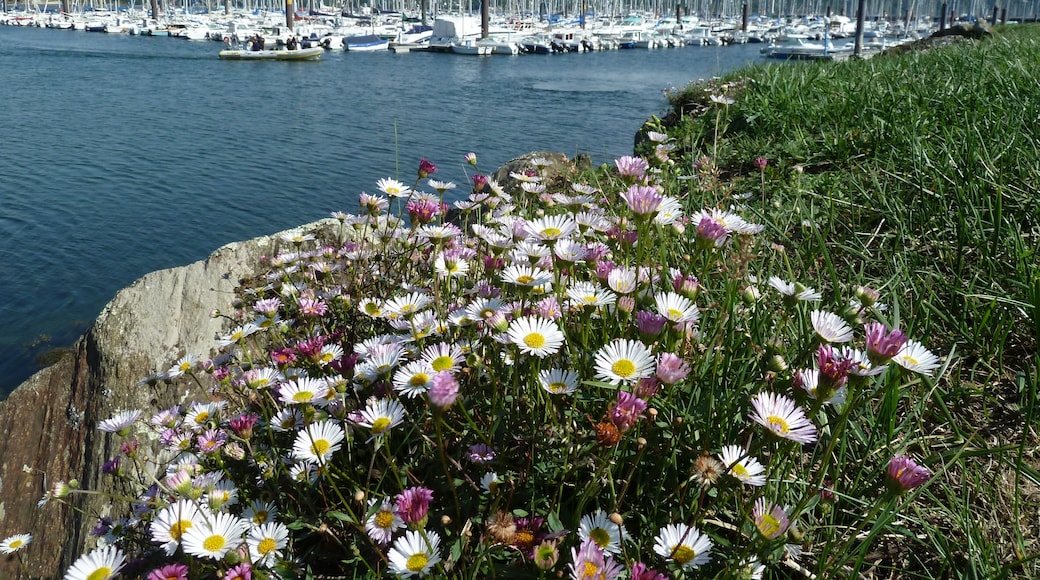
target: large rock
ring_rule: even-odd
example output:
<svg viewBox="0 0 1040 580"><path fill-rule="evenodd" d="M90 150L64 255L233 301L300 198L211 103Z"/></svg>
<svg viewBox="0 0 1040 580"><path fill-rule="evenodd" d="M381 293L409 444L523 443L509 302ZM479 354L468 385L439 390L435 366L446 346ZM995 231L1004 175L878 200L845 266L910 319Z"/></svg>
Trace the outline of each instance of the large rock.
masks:
<svg viewBox="0 0 1040 580"><path fill-rule="evenodd" d="M205 357L214 355L215 337L226 329L221 319L210 317L213 309L229 311L239 279L256 275L263 255L271 255L283 242L278 234L223 246L205 260L187 266L150 273L118 293L68 355L50 367L38 372L0 404L0 540L16 533L31 533L34 541L20 554L26 565L22 570L17 557L0 557L0 579L33 578L60 578L69 565L93 543L88 532L110 501L99 495L73 494L68 499L78 510L55 502L36 507L50 485L58 481L79 480L84 489L105 489L106 480L99 479L101 465L118 453L118 444L112 436L96 430L97 423L127 409L160 410L191 397L205 397L203 393L184 393L161 381L152 386L138 386L138 380L169 368L179 357L190 353ZM327 220L295 229L312 230L335 223Z"/></svg>

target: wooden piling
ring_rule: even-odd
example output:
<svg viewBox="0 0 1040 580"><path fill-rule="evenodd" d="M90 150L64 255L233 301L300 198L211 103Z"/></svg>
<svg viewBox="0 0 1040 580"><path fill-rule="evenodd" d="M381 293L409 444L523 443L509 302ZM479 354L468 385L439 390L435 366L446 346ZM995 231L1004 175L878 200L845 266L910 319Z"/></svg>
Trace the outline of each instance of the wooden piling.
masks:
<svg viewBox="0 0 1040 580"><path fill-rule="evenodd" d="M941 6L940 16L939 21L939 31L941 32L946 29L946 23L948 8L948 4L944 1Z"/></svg>
<svg viewBox="0 0 1040 580"><path fill-rule="evenodd" d="M285 0L286 25L290 32L294 31L293 30L294 19L293 17L294 13L293 0Z"/></svg>
<svg viewBox="0 0 1040 580"><path fill-rule="evenodd" d="M742 13L741 30L743 33L747 33L749 21L749 4L743 2L742 7Z"/></svg>
<svg viewBox="0 0 1040 580"><path fill-rule="evenodd" d="M862 55L864 32L865 6L865 0L858 0L857 5L856 28L856 33L854 47L854 54L858 57Z"/></svg>

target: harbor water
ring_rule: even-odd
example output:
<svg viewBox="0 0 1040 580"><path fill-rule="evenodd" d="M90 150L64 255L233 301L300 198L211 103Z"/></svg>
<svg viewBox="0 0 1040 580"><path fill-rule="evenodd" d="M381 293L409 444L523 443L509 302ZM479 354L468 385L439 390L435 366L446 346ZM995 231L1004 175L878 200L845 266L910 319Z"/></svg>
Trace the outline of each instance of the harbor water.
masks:
<svg viewBox="0 0 1040 580"><path fill-rule="evenodd" d="M223 244L271 233L329 216L332 211L355 211L358 193L375 190L376 179L393 176L411 184L420 157L437 164L441 180L466 181L465 153L476 152L481 170L487 172L531 150L589 154L597 165L631 153L634 134L649 116L666 111L663 90L721 74L761 60L758 45L613 51L578 54L467 57L450 54L328 51L315 62L231 62L218 60L219 42L0 26L0 321L0 399L39 368L37 356L73 343L116 292L147 272L199 261Z"/></svg>

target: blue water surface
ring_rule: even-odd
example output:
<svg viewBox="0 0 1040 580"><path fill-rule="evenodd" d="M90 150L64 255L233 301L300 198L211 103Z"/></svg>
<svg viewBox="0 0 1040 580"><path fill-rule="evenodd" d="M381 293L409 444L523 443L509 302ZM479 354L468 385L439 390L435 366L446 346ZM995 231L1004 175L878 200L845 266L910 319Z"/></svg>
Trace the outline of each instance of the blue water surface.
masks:
<svg viewBox="0 0 1040 580"><path fill-rule="evenodd" d="M354 211L358 193L374 190L377 179L394 175L411 184L419 158L426 157L440 167L440 179L466 181L465 153L475 151L484 172L532 150L590 154L597 165L631 153L634 134L648 117L667 108L661 91L733 70L760 59L756 45L620 51L579 54L466 57L448 54L327 52L317 62L230 62L217 59L220 43L0 26L0 398L39 368L35 357L53 348L71 345L118 290L148 272L198 261L225 243L271 233L328 216L332 211Z"/></svg>

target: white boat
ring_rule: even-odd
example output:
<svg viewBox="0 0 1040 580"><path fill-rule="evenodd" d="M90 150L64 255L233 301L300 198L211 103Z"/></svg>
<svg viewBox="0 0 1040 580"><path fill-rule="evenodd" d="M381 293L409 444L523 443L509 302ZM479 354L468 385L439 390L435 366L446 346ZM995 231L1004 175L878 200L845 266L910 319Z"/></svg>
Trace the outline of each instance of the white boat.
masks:
<svg viewBox="0 0 1040 580"><path fill-rule="evenodd" d="M310 60L318 59L324 52L324 49L319 47L291 50L261 50L257 51L245 50L223 50L218 53L219 58L227 60Z"/></svg>
<svg viewBox="0 0 1040 580"><path fill-rule="evenodd" d="M834 45L827 39L822 42L812 42L802 38L798 38L783 43L771 44L761 51L768 58L791 60L844 60L854 53L854 42L849 42L839 45Z"/></svg>
<svg viewBox="0 0 1040 580"><path fill-rule="evenodd" d="M469 55L476 55L483 56L492 54L493 48L492 46L480 43L471 39L467 39L460 42L452 43L451 47L451 51L456 54Z"/></svg>
<svg viewBox="0 0 1040 580"><path fill-rule="evenodd" d="M361 52L384 51L388 49L389 45L389 40L375 35L368 35L345 37L342 42L345 50L352 52Z"/></svg>

